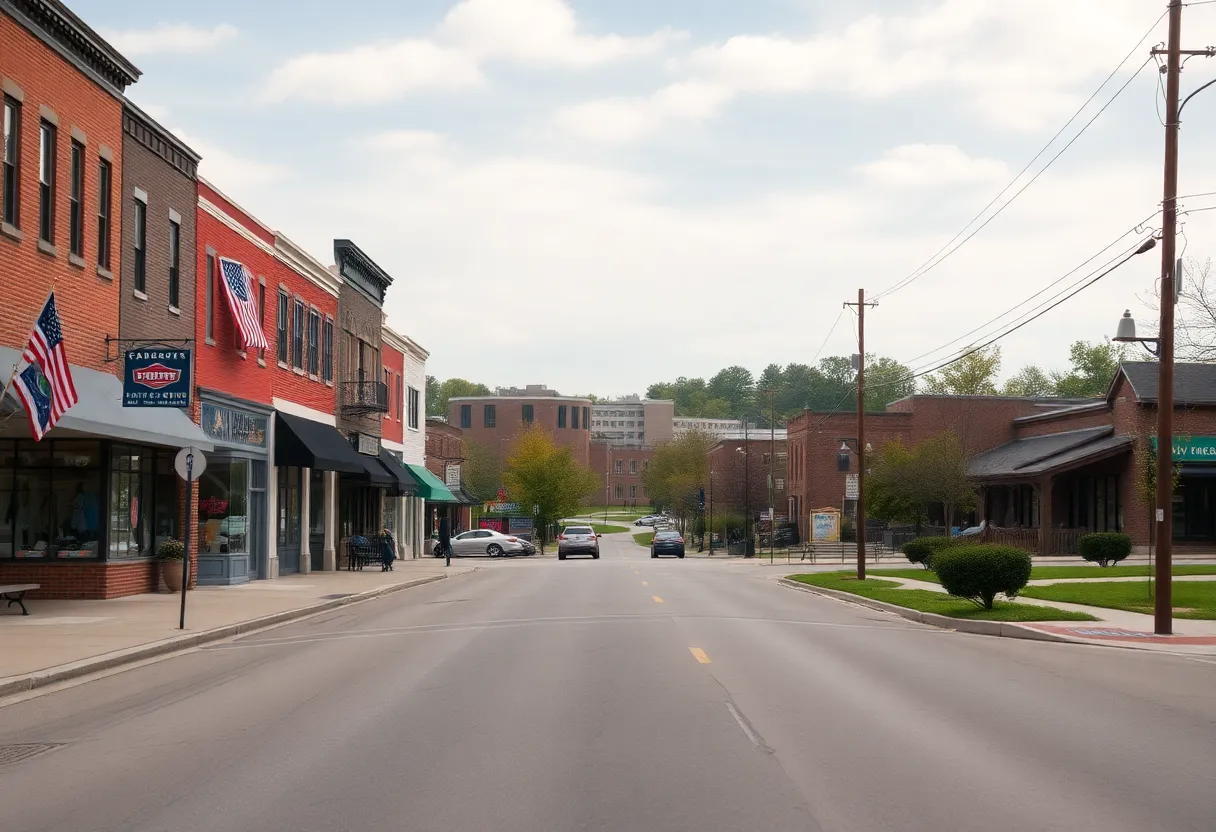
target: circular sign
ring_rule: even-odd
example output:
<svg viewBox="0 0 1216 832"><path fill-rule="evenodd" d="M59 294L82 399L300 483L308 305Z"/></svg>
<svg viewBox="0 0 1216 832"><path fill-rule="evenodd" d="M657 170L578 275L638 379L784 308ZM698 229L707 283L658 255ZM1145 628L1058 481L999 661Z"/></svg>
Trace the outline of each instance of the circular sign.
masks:
<svg viewBox="0 0 1216 832"><path fill-rule="evenodd" d="M197 480L206 468L206 459L200 448L189 446L179 450L175 459L175 469L180 478L191 481ZM187 467L188 457L192 463L188 476Z"/></svg>

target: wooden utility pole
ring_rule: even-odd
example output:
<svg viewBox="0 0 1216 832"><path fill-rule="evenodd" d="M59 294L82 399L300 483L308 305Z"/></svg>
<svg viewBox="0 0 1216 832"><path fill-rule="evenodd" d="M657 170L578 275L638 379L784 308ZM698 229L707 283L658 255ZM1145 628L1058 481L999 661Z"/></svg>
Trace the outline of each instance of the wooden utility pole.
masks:
<svg viewBox="0 0 1216 832"><path fill-rule="evenodd" d="M771 389L764 391L770 400L770 446L768 484L770 536L770 564L773 560L775 555L775 544L776 528L774 498L775 484L774 476L776 455L775 450L775 398L777 391Z"/></svg>
<svg viewBox="0 0 1216 832"><path fill-rule="evenodd" d="M864 580L866 576L866 550L864 488L866 460L865 417L865 310L867 305L876 307L875 303L866 304L864 289L859 288L857 305L858 324L857 399L857 421L856 454L858 461L857 481L858 485L855 516L855 531L857 546L857 580ZM846 306L854 305L846 302Z"/></svg>

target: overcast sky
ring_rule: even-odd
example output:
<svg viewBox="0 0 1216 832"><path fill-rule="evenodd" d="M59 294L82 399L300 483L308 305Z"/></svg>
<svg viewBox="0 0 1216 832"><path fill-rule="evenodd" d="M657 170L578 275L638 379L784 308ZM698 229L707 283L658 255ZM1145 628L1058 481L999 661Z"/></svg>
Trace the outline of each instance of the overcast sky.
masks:
<svg viewBox="0 0 1216 832"><path fill-rule="evenodd" d="M856 350L851 314L827 337L844 301L890 288L941 248L1014 177L1122 60L1165 9L1153 0L854 0L346 0L215 0L207 4L138 0L71 0L74 9L146 73L129 95L203 154L202 174L261 219L330 263L333 237L351 237L396 278L387 303L391 323L430 349L429 372L501 385L546 384L568 393L640 393L652 381L709 374L726 365L810 362L827 338L824 355ZM960 250L870 312L866 347L921 367L940 353L912 361L1002 313L1097 253L1159 208L1163 141L1155 67L1150 64L1051 168ZM1151 291L1161 265L1154 250L1004 341L1004 376L1031 362L1062 368L1070 341L1109 336L1125 306L1148 321L1136 298ZM1180 194L1216 191L1215 89L1190 103L1183 118ZM1122 70L1032 171L1038 169L1131 77L1166 33L1162 19ZM1216 3L1184 10L1183 47L1216 44ZM1186 216L1187 256L1212 256L1216 211ZM1183 93L1216 76L1216 61L1194 58L1183 73ZM1211 195L1183 200L1187 209L1216 205ZM1094 266L1135 243L1128 234Z"/></svg>

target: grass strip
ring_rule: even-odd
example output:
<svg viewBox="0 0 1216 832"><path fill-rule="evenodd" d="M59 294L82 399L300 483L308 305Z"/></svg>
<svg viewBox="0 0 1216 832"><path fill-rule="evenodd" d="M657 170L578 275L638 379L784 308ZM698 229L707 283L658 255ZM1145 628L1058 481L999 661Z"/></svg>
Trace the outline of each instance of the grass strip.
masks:
<svg viewBox="0 0 1216 832"><path fill-rule="evenodd" d="M1148 582L1142 580L1095 583L1065 583L1028 587L1023 590L1023 595L1040 599L1088 605L1151 615L1154 610L1154 599ZM1172 595L1174 616L1180 618L1210 620L1216 619L1216 582L1173 582Z"/></svg>

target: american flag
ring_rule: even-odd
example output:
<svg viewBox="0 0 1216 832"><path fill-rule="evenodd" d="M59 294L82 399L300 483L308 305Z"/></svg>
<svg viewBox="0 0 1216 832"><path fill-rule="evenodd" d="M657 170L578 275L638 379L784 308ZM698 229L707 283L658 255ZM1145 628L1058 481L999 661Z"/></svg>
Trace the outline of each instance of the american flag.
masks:
<svg viewBox="0 0 1216 832"><path fill-rule="evenodd" d="M64 346L62 326L56 308L55 297L52 291L32 329L22 357L27 362L38 365L50 386L50 427L59 420L78 400Z"/></svg>
<svg viewBox="0 0 1216 832"><path fill-rule="evenodd" d="M251 273L242 263L223 257L219 257L220 270L224 291L241 335L242 342L246 349L268 349L268 343L260 325L258 311L252 295L253 282Z"/></svg>

